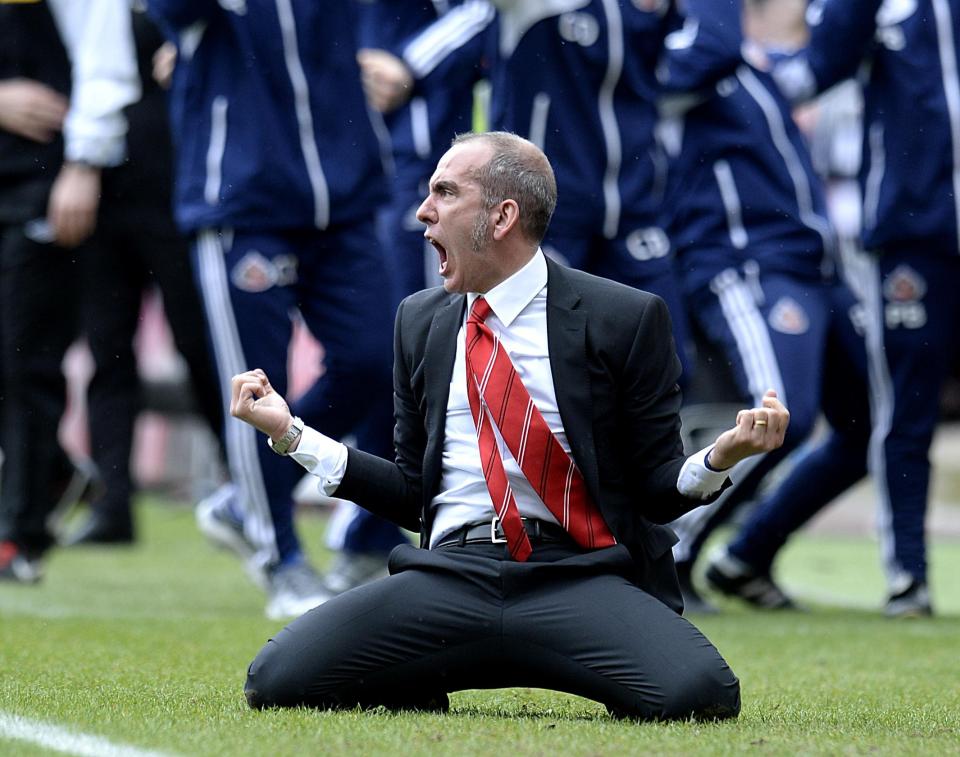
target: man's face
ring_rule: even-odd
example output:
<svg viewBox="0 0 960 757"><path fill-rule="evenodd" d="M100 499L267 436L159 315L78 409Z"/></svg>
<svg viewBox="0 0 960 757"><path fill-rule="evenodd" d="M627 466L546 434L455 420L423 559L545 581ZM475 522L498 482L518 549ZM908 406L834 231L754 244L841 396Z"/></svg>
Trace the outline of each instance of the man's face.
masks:
<svg viewBox="0 0 960 757"><path fill-rule="evenodd" d="M453 147L441 158L431 179L429 194L417 211L417 218L427 226L424 236L437 250L439 257L439 272L447 292L485 292L500 282L490 247L492 237L490 214L483 206L481 188L473 179L474 172L486 163L492 155L492 148L480 141L471 141Z"/></svg>

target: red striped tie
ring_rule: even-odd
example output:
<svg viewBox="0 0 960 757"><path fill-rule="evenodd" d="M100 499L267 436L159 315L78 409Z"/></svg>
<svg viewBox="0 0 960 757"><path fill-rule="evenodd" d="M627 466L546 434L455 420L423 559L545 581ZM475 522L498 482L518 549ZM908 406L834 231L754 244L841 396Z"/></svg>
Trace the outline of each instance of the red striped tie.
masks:
<svg viewBox="0 0 960 757"><path fill-rule="evenodd" d="M466 356L468 396L476 428L484 475L511 554L518 561L526 561L531 549L498 449L492 424L496 425L505 443L526 477L555 518L579 545L588 548L612 546L616 541L596 507L589 499L582 474L556 438L528 393L500 341L484 323L492 311L486 300L480 296L474 303L466 326Z"/></svg>

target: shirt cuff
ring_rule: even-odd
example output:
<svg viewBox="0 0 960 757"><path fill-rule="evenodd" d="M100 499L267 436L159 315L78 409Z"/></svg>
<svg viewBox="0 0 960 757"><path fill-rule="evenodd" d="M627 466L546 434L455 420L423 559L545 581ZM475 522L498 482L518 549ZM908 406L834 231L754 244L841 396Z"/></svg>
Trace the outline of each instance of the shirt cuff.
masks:
<svg viewBox="0 0 960 757"><path fill-rule="evenodd" d="M327 496L331 496L339 486L345 473L348 455L346 446L317 431L309 426L305 426L296 449L289 453L290 457L319 479L318 489Z"/></svg>
<svg viewBox="0 0 960 757"><path fill-rule="evenodd" d="M690 498L703 500L708 498L720 490L729 476L729 471L720 471L708 469L705 458L714 445L710 445L688 457L681 469L678 477L677 488L682 495Z"/></svg>

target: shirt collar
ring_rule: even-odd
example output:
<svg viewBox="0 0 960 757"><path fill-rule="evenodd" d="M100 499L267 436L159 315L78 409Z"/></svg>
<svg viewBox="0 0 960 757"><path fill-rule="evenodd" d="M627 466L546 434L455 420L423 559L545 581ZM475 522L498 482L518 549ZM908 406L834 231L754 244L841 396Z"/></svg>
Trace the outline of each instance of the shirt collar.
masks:
<svg viewBox="0 0 960 757"><path fill-rule="evenodd" d="M489 304L494 313L505 327L509 326L547 284L547 267L545 257L540 248L525 266L483 295ZM468 292L467 310L469 313L474 301L481 295Z"/></svg>

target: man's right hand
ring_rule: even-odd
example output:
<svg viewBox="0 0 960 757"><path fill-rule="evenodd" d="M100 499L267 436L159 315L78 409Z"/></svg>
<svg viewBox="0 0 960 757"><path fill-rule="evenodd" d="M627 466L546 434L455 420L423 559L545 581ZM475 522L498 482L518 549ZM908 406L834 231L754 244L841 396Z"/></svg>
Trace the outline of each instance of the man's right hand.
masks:
<svg viewBox="0 0 960 757"><path fill-rule="evenodd" d="M39 82L23 78L14 78L0 81L0 129L7 131L36 142L49 143L60 132L69 107L69 101L62 94Z"/></svg>
<svg viewBox="0 0 960 757"><path fill-rule="evenodd" d="M361 69L363 86L369 103L375 109L383 113L388 113L405 104L411 95L414 82L412 74L406 64L398 57L384 50L365 47L358 52L357 59Z"/></svg>
<svg viewBox="0 0 960 757"><path fill-rule="evenodd" d="M231 383L231 394L230 413L235 417L246 422L267 435L276 443L292 425L293 417L284 398L273 389L264 371L259 368L233 376Z"/></svg>

